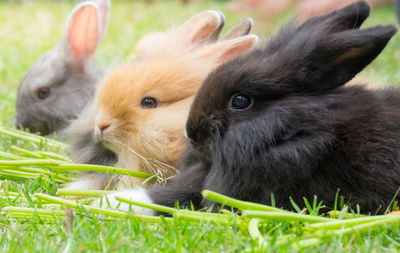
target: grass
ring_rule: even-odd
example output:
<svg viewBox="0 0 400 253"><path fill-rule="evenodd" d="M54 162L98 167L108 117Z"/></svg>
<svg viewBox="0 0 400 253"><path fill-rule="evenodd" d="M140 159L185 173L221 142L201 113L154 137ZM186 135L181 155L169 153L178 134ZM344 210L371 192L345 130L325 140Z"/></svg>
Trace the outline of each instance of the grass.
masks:
<svg viewBox="0 0 400 253"><path fill-rule="evenodd" d="M74 176L74 172L53 170L50 163L16 171L8 172L2 166L11 166L16 163L4 163L0 167L0 209L9 206L31 208L40 208L30 213L25 209L20 209L17 216L12 219L6 211L0 215L0 252L23 252L167 252L188 252L285 251L301 251L301 245L318 243L302 251L313 252L325 251L332 252L367 252L400 251L400 229L394 217L390 223L387 219L372 230L370 226L356 231L350 229L332 235L327 225L311 225L311 221L324 221L324 217L318 214L319 206L315 199L312 203L296 203L301 207L305 206L315 217L306 221L300 221L293 214L289 220L286 213L276 213L279 209L271 208L262 212L254 206L252 211L245 211L243 215L247 217L256 217L248 224L250 218L231 216L227 222L218 222L214 219L199 219L197 214L178 211L175 219L171 220L162 218L154 222L145 221L139 217L130 216L122 218L94 213L80 207L71 215L58 205L47 203L39 193L56 196L61 182ZM13 1L0 3L0 160L40 159L65 161L65 148L57 143L27 136L21 137L4 133L2 126L11 128L17 87L24 74L33 62L45 51L53 47L60 39L63 33L65 18L75 3L66 1L42 1L25 2ZM142 35L155 30L164 30L174 23L180 23L194 14L206 9L220 9L227 15L227 28L245 16L226 11L223 2L208 2L183 6L177 1L165 1L148 4L137 1L125 1L113 0L111 19L108 35L96 54L95 58L101 65L111 66L132 57L132 50L136 42ZM398 85L400 78L400 39L397 34L385 50L360 76L360 80L367 80L380 85ZM268 20L259 13L255 18L256 24L255 33L266 36L277 30L290 17L288 13L276 20ZM364 26L395 23L394 9L389 6L375 10ZM225 199L227 205L248 208L246 203ZM265 217L275 214L279 219L265 222ZM266 248L259 248L259 237L262 236ZM41 169L49 172L45 174L33 169ZM350 219L349 223L360 226L360 220L353 224ZM211 195L214 200L220 200L218 196ZM307 237L307 233L313 235L319 237ZM96 192L91 195L101 195Z"/></svg>

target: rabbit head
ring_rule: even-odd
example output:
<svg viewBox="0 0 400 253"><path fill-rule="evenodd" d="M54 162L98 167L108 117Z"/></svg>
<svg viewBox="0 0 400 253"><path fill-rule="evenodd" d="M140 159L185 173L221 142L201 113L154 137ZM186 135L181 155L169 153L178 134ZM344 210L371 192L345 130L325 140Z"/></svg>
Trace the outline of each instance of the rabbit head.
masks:
<svg viewBox="0 0 400 253"><path fill-rule="evenodd" d="M104 38L107 29L110 0L98 0L82 2L75 7L67 20L64 37L60 43L51 50L43 55L29 70L19 85L16 106L16 113L14 121L16 127L28 128L32 132L37 132L43 135L48 135L63 128L80 113L86 104L92 97L95 91L97 81L104 71L95 65L91 57Z"/></svg>
<svg viewBox="0 0 400 253"><path fill-rule="evenodd" d="M107 147L115 152L118 156L120 166L146 171L153 167L167 170L166 175L176 174L173 168L186 144L183 135L184 125L194 96L207 74L216 66L247 52L254 47L257 42L257 36L249 35L208 45L204 45L210 35L209 26L201 26L200 31L207 28L209 32L199 32L199 37L186 36L190 30L184 29L177 29L182 32L173 31L170 38L159 44L158 49L145 57L118 67L111 72L99 89L95 121L95 137ZM213 19L220 19L220 15L214 15ZM199 42L194 44L193 40Z"/></svg>
<svg viewBox="0 0 400 253"><path fill-rule="evenodd" d="M114 165L116 162L116 155L95 139L93 135L95 126L94 125L96 113L96 99L86 106L77 119L72 121L70 125L65 130L61 132L61 137L69 142L70 157L76 162L83 163L95 164ZM190 19L181 27L187 27L186 29L192 28L190 33L186 34L189 36L192 43L187 45L188 47L199 46L200 44L199 40L203 41L215 30L221 30L225 20L223 15L217 12L211 11L206 11ZM151 38L156 39L157 37L153 33L140 40L140 41L136 47L137 51L137 57L149 57L151 54L153 46L157 48ZM168 38L167 33L162 33L158 33L162 36L163 40ZM199 23L203 23L204 29L199 24ZM193 29L197 26L197 30ZM208 35L205 31L204 30L208 31ZM169 37L173 36L171 33Z"/></svg>
<svg viewBox="0 0 400 253"><path fill-rule="evenodd" d="M230 128L257 117L262 113L267 112L275 102L279 103L286 98L300 94L319 94L340 87L349 81L379 55L390 39L396 32L396 28L392 26L381 26L365 29L358 29L364 20L369 16L370 6L364 2L359 2L324 16L312 18L300 26L290 24L285 27L273 38L260 48L245 56L223 65L210 74L199 91L193 104L186 128L187 135L196 146L206 143L208 139L215 141L227 134ZM246 132L254 130L249 127Z"/></svg>

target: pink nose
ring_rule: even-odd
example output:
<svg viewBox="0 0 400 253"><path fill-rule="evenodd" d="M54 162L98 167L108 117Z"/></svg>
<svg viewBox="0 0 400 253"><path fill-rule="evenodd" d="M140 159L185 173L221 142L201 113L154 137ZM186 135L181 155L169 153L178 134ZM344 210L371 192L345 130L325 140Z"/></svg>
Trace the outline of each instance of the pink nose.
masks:
<svg viewBox="0 0 400 253"><path fill-rule="evenodd" d="M98 126L102 134L108 127L109 129L110 124L103 124Z"/></svg>

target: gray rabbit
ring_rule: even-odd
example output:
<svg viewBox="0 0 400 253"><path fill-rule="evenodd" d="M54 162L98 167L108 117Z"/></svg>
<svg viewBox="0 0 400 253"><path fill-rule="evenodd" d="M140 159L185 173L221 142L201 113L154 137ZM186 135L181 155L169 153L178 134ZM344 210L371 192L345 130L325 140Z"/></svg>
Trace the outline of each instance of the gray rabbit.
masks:
<svg viewBox="0 0 400 253"><path fill-rule="evenodd" d="M110 0L93 0L80 3L71 12L66 23L64 38L51 50L45 53L29 70L19 85L16 106L16 112L14 123L16 127L28 128L32 132L37 132L43 135L47 135L57 132L67 126L70 121L77 117L94 95L97 82L103 76L104 70L96 65L91 57L104 38L108 24L110 4Z"/></svg>

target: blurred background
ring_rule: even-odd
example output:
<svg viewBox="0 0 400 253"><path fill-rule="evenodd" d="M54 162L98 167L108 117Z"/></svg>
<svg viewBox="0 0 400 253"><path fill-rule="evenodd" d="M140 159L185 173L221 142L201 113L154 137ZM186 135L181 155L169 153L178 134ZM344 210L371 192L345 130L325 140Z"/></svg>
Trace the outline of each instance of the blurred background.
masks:
<svg viewBox="0 0 400 253"><path fill-rule="evenodd" d="M175 24L179 24L198 12L209 9L221 10L226 15L226 24L224 30L228 29L244 17L249 16L253 17L255 22L253 33L266 37L277 31L279 27L295 16L301 20L315 14L319 14L344 5L353 0L233 0L229 1L219 0L112 0L109 29L104 41L95 54L95 60L103 66L110 67L125 60L133 57L132 50L135 44L143 35L155 31L163 31ZM49 50L59 42L63 36L65 24L68 14L79 1L45 0L26 0L22 1L10 0L6 1L0 0L0 119L12 120L15 104L16 91L19 83L28 69L45 51ZM383 85L398 85L400 78L400 44L399 35L396 35L379 58L361 74L361 79L367 79ZM367 20L363 27L381 24L398 24L395 12L394 1L380 0L370 0L374 7L371 18Z"/></svg>

